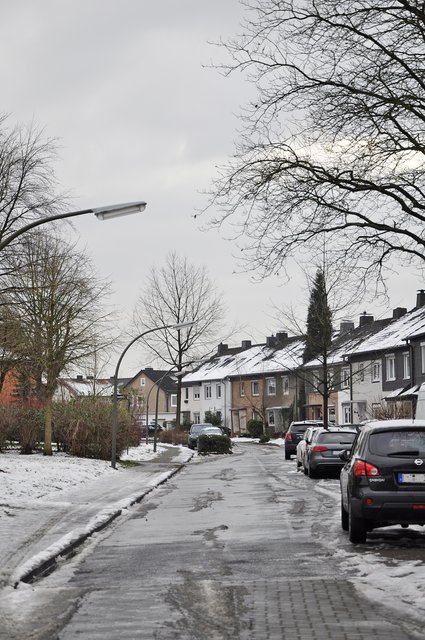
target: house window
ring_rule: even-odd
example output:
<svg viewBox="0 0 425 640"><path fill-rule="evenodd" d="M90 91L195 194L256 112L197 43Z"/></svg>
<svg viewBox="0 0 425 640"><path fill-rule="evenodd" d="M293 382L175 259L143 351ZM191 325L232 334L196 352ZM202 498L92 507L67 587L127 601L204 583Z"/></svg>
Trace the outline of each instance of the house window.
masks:
<svg viewBox="0 0 425 640"><path fill-rule="evenodd" d="M362 364L359 364L358 367L357 372L358 370L358 381L360 382L364 382L365 379L364 368Z"/></svg>
<svg viewBox="0 0 425 640"><path fill-rule="evenodd" d="M254 396L259 396L259 385L258 381L252 381L251 384L251 395Z"/></svg>
<svg viewBox="0 0 425 640"><path fill-rule="evenodd" d="M193 423L196 424L200 424L200 414L199 412L195 412L194 414L193 412Z"/></svg>
<svg viewBox="0 0 425 640"><path fill-rule="evenodd" d="M343 424L350 424L352 423L351 412L351 405L342 405L343 417Z"/></svg>
<svg viewBox="0 0 425 640"><path fill-rule="evenodd" d="M245 390L244 381L241 381L239 387L239 391L240 397L244 397L245 395Z"/></svg>
<svg viewBox="0 0 425 640"><path fill-rule="evenodd" d="M144 387L146 383L146 379L143 377L141 377L140 380L140 386L143 387Z"/></svg>
<svg viewBox="0 0 425 640"><path fill-rule="evenodd" d="M218 399L222 397L222 391L221 384L217 384L216 387L216 398L218 398Z"/></svg>
<svg viewBox="0 0 425 640"><path fill-rule="evenodd" d="M267 395L270 396L276 395L276 379L274 378L268 378L267 377L266 382Z"/></svg>
<svg viewBox="0 0 425 640"><path fill-rule="evenodd" d="M177 407L177 394L171 394L170 398L170 402L172 407Z"/></svg>
<svg viewBox="0 0 425 640"><path fill-rule="evenodd" d="M341 389L348 389L349 387L349 382L350 374L348 366L341 369Z"/></svg>
<svg viewBox="0 0 425 640"><path fill-rule="evenodd" d="M328 408L328 422L334 424L335 424L336 420L336 411L335 406L331 405L329 405Z"/></svg>
<svg viewBox="0 0 425 640"><path fill-rule="evenodd" d="M409 352L405 352L402 354L403 358L403 379L410 379L410 354Z"/></svg>
<svg viewBox="0 0 425 640"><path fill-rule="evenodd" d="M195 387L193 391L193 394L194 400L199 400L200 398L200 387Z"/></svg>
<svg viewBox="0 0 425 640"><path fill-rule="evenodd" d="M314 388L314 389L318 390L319 389L321 380L320 379L320 374L318 370L314 370L312 374L312 384Z"/></svg>
<svg viewBox="0 0 425 640"><path fill-rule="evenodd" d="M270 427L274 427L275 425L275 420L274 411L271 410L267 412L267 418L268 424Z"/></svg>
<svg viewBox="0 0 425 640"><path fill-rule="evenodd" d="M425 372L425 343L421 343L420 345L421 361L421 371L423 375Z"/></svg>
<svg viewBox="0 0 425 640"><path fill-rule="evenodd" d="M372 365L372 382L380 382L381 378L381 367L380 362L374 362Z"/></svg>
<svg viewBox="0 0 425 640"><path fill-rule="evenodd" d="M334 375L332 367L327 370L327 383L328 389L333 389L334 387Z"/></svg>
<svg viewBox="0 0 425 640"><path fill-rule="evenodd" d="M395 356L393 355L389 355L385 357L386 369L386 380L389 381L393 381L396 379L395 372Z"/></svg>
<svg viewBox="0 0 425 640"><path fill-rule="evenodd" d="M211 385L205 385L204 390L204 398L207 399L211 399L212 395L212 390Z"/></svg>
<svg viewBox="0 0 425 640"><path fill-rule="evenodd" d="M289 395L289 377L287 376L283 376L282 379L282 386L283 394L285 395Z"/></svg>
<svg viewBox="0 0 425 640"><path fill-rule="evenodd" d="M185 395L184 399L186 400L189 400L189 389L187 386L184 390L184 397Z"/></svg>

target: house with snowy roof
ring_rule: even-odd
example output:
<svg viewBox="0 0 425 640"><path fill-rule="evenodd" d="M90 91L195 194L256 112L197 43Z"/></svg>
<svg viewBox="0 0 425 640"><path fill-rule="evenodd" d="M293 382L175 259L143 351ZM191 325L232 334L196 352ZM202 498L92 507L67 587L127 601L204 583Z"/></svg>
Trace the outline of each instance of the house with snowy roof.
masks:
<svg viewBox="0 0 425 640"><path fill-rule="evenodd" d="M346 424L358 421L357 416L352 414L351 393L353 374L347 361L346 353L361 347L365 340L377 333L391 322L392 318L375 320L373 316L365 312L360 316L357 328L352 320L343 320L333 338L326 357L326 361L320 356L304 364L298 375L304 383L305 395L305 417L312 420L323 419L324 394L327 394L328 423Z"/></svg>
<svg viewBox="0 0 425 640"><path fill-rule="evenodd" d="M418 392L422 384L425 384L425 290L420 290L417 295L416 306L409 312L404 308L398 308L393 311L392 321L379 331L374 333L357 345L348 349L345 355L348 376L351 381L349 405L355 422L374 417L414 417Z"/></svg>
<svg viewBox="0 0 425 640"><path fill-rule="evenodd" d="M223 426L230 428L234 435L245 432L247 423L251 419L260 419L266 423L270 433L284 430L290 418L290 410L296 400L299 391L298 380L294 372L301 363L304 344L299 337L290 337L284 332L279 332L274 336L268 337L265 343L253 345L250 340L244 340L239 347L229 349L228 345L220 343L217 354L182 378L182 396L183 418L186 423L205 422L205 415L209 412L220 415Z"/></svg>
<svg viewBox="0 0 425 640"><path fill-rule="evenodd" d="M100 379L90 376L77 375L75 378L59 378L54 396L54 401L69 401L78 397L96 397L111 398L113 393L113 386L110 379Z"/></svg>
<svg viewBox="0 0 425 640"><path fill-rule="evenodd" d="M126 398L128 408L137 422L141 425L149 424L155 421L156 409L158 405L158 421L161 426L165 423L166 428L170 426L175 422L177 403L177 383L175 378L170 371L164 370L158 370L151 367L145 367L139 371L120 388L121 394Z"/></svg>

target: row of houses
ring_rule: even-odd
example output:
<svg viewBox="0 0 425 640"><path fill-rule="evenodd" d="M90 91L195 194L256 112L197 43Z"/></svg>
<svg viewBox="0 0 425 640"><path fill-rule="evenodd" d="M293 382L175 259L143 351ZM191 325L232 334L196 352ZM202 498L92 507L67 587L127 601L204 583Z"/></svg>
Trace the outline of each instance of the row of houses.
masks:
<svg viewBox="0 0 425 640"><path fill-rule="evenodd" d="M281 331L259 344L244 339L236 348L220 342L215 355L200 364L182 377L181 422L187 425L206 421L213 414L236 435L245 432L250 419L259 419L266 423L270 433L284 431L292 419L317 419L323 417L324 394L328 397L327 408L329 422L340 424L357 423L372 417L414 417L418 393L425 384L425 290L420 290L417 295L415 307L410 310L397 307L388 318L376 319L365 311L356 323L344 319L336 332L324 364L322 357L303 364L304 340ZM140 424L152 423L156 416L161 425L171 428L174 423L177 404L177 381L170 372L145 367L132 377L119 380L120 397ZM77 396L88 395L110 398L112 394L112 379L98 380L79 376L73 379L60 379L55 399L65 401ZM11 386L5 384L4 391Z"/></svg>
<svg viewBox="0 0 425 640"><path fill-rule="evenodd" d="M269 431L283 432L291 419L316 419L323 416L324 375L328 392L328 420L340 424L357 423L372 417L414 417L418 392L425 381L425 290L419 290L414 309L395 308L389 318L377 319L366 313L361 314L357 327L353 321L343 321L335 335L327 357L326 368L321 358L302 364L304 342L283 332L267 338L264 344L252 345L250 341L244 341L235 349L220 343L216 355L183 378L183 419L188 423L203 421L208 412L220 415L224 425L229 426L235 435L244 431L248 420L258 418L266 421Z"/></svg>

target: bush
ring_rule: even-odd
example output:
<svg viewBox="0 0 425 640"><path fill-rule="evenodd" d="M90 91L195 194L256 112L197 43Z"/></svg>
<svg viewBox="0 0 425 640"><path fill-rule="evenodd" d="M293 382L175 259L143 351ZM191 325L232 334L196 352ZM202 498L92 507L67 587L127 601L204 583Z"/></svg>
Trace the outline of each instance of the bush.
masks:
<svg viewBox="0 0 425 640"><path fill-rule="evenodd" d="M211 453L224 453L222 454L232 453L231 448L232 447L231 440L228 436L222 435L214 435L210 436L201 434L198 438L198 453L205 455Z"/></svg>
<svg viewBox="0 0 425 640"><path fill-rule="evenodd" d="M252 419L247 422L247 430L251 437L254 438L260 438L263 434L263 422L259 420Z"/></svg>
<svg viewBox="0 0 425 640"><path fill-rule="evenodd" d="M18 441L19 438L17 430L18 420L18 407L9 405L0 406L0 451L3 451L7 447L7 443L13 441L13 440Z"/></svg>
<svg viewBox="0 0 425 640"><path fill-rule="evenodd" d="M221 426L222 420L221 415L214 412L208 411L206 412L205 413L205 423L209 423L215 426Z"/></svg>
<svg viewBox="0 0 425 640"><path fill-rule="evenodd" d="M102 459L109 459L111 455L112 439L112 404L104 399L92 398L78 398L71 402L55 403L53 409L54 431L54 438L61 448L75 456ZM130 446L137 446L140 442L140 432L125 409L119 405L118 412L117 445L116 450L118 459L124 450Z"/></svg>
<svg viewBox="0 0 425 640"><path fill-rule="evenodd" d="M259 443L266 443L270 441L270 437L267 435L261 435L259 439Z"/></svg>
<svg viewBox="0 0 425 640"><path fill-rule="evenodd" d="M40 448L44 438L44 412L40 410L30 409L18 408L17 415L17 423L15 431L20 445L20 452L23 454L30 454L36 449Z"/></svg>
<svg viewBox="0 0 425 640"><path fill-rule="evenodd" d="M169 430L160 432L158 439L159 442L164 443L176 445L180 445L182 444L186 445L188 440L188 435L186 431L181 430L177 430L171 429L173 430Z"/></svg>

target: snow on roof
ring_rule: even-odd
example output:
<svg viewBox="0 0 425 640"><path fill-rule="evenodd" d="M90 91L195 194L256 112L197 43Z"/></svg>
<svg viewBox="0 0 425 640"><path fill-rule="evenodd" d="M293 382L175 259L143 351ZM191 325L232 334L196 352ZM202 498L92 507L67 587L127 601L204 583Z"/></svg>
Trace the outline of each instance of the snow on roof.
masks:
<svg viewBox="0 0 425 640"><path fill-rule="evenodd" d="M182 384L190 384L196 382L216 380L222 380L227 377L254 375L292 370L302 364L302 356L304 348L304 341L300 340L292 340L287 344L281 347L269 347L265 345L257 345L235 354L227 354L215 357L203 364L194 371L184 376Z"/></svg>
<svg viewBox="0 0 425 640"><path fill-rule="evenodd" d="M420 308L407 313L399 319L393 321L387 326L380 331L370 336L354 347L346 350L347 354L352 355L356 354L388 350L406 345L405 339L425 333L425 307Z"/></svg>
<svg viewBox="0 0 425 640"><path fill-rule="evenodd" d="M86 379L81 380L71 379L60 379L59 384L62 384L77 396L97 396L108 397L113 395L113 386L109 380L95 380L97 381Z"/></svg>

